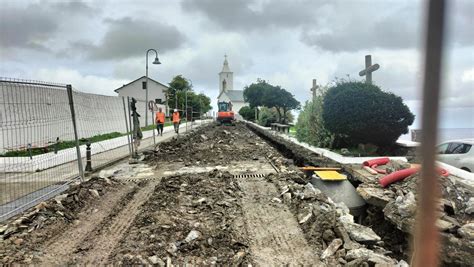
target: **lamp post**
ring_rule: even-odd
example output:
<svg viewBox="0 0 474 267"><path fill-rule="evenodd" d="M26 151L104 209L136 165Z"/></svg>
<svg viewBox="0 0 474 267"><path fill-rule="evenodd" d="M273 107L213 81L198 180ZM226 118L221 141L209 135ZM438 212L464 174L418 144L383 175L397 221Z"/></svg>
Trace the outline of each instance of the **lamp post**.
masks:
<svg viewBox="0 0 474 267"><path fill-rule="evenodd" d="M158 58L158 54L156 50L154 49L148 49L146 53L146 80L145 84L146 88L146 94L145 113L145 126L148 126L148 87L148 54L150 51L154 51L156 56L155 55L155 59L152 64L161 64L161 63Z"/></svg>
<svg viewBox="0 0 474 267"><path fill-rule="evenodd" d="M185 88L185 106L186 114L185 112L186 116L186 132L187 130L188 114L188 109L187 94L188 88ZM189 88L192 88L192 81L188 79L187 80L189 84L190 82ZM192 123L192 118L193 114L191 111L191 121Z"/></svg>

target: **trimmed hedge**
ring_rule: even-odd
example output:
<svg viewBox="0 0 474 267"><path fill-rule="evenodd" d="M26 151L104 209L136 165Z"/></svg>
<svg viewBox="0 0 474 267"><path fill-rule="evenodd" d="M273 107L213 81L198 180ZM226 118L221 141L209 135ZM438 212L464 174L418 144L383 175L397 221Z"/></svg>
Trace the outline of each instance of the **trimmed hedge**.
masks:
<svg viewBox="0 0 474 267"><path fill-rule="evenodd" d="M378 86L361 82L339 82L328 90L325 96L323 106L323 118L325 127L339 138L345 141L337 143L352 146L362 143L371 143L380 146L386 146L393 145L402 134L408 133L408 126L412 124L415 117L403 102L402 98L392 93L382 91Z"/></svg>

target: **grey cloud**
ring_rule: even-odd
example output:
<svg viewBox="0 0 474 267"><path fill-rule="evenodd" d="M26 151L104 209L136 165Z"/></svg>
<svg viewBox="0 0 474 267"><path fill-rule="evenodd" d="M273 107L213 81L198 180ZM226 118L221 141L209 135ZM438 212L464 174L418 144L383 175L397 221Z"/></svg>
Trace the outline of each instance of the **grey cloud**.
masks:
<svg viewBox="0 0 474 267"><path fill-rule="evenodd" d="M423 41L424 13L426 8L424 4L416 1L399 3L388 1L373 2L357 1L350 3L346 1L335 1L329 4L331 12L321 15L335 19L320 24L316 29L306 27L301 36L301 40L308 45L334 52L355 51L378 48L393 49L411 49L420 47ZM472 31L474 7L474 1L466 0L450 1L447 15L448 43L463 46L474 45L474 35Z"/></svg>
<svg viewBox="0 0 474 267"><path fill-rule="evenodd" d="M386 2L378 2L369 6L365 5L355 5L348 8L343 8L343 6L335 5L332 14L327 14L327 16L336 18L328 25L321 25L323 29L331 29L324 31L315 31L307 28L301 35L301 40L308 45L318 47L326 50L335 52L350 51L358 51L366 49L382 48L393 49L398 49L413 48L419 46L420 36L420 15L415 5L401 6L390 5ZM387 11L390 6L391 10Z"/></svg>
<svg viewBox="0 0 474 267"><path fill-rule="evenodd" d="M110 25L108 30L98 46L92 46L86 43L75 43L85 48L89 47L89 54L92 59L115 59L126 58L135 56L144 55L145 51L150 48L156 48L159 53L168 51L180 47L186 38L177 28L160 22L147 20L134 20L130 18L124 18L117 20L113 20L109 19L105 21Z"/></svg>
<svg viewBox="0 0 474 267"><path fill-rule="evenodd" d="M474 45L474 36L473 32L474 18L474 1L470 0L458 0L449 2L451 5L449 6L447 20L447 27L448 33L447 35L448 43L461 46L468 45Z"/></svg>
<svg viewBox="0 0 474 267"><path fill-rule="evenodd" d="M14 47L42 48L42 43L50 37L57 30L57 25L54 18L47 13L37 9L33 6L28 6L27 8L23 9L16 8L2 9L0 19L0 45L7 48Z"/></svg>
<svg viewBox="0 0 474 267"><path fill-rule="evenodd" d="M290 1L282 1L280 0L268 2L262 2L260 6L258 2L254 0L244 0L240 1L228 0L186 0L181 3L182 9L187 12L192 12L204 14L209 20L213 21L217 25L227 30L243 31L256 30L273 26L284 27L298 27L315 19L314 13L315 1L308 0Z"/></svg>
<svg viewBox="0 0 474 267"><path fill-rule="evenodd" d="M99 10L90 7L85 3L81 1L56 2L46 1L40 1L40 2L27 5L23 7L14 7L6 5L2 7L0 19L0 46L7 48L30 48L38 50L51 50L44 44L57 34L59 29L58 25L65 23L72 24L71 17L76 16L90 15L95 13Z"/></svg>
<svg viewBox="0 0 474 267"><path fill-rule="evenodd" d="M65 13L78 15L79 14L85 14L90 15L98 13L100 10L94 7L94 8L90 6L84 2L80 1L60 1L62 2L52 3L51 5L52 9L53 9L58 12L62 12ZM46 1L42 2L46 4Z"/></svg>

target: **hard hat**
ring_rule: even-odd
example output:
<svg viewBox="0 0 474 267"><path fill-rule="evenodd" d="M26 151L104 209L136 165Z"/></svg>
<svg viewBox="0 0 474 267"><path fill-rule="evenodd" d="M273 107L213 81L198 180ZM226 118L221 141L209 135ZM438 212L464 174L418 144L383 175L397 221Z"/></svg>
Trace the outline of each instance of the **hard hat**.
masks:
<svg viewBox="0 0 474 267"><path fill-rule="evenodd" d="M178 112L178 109L174 109L174 112Z"/></svg>

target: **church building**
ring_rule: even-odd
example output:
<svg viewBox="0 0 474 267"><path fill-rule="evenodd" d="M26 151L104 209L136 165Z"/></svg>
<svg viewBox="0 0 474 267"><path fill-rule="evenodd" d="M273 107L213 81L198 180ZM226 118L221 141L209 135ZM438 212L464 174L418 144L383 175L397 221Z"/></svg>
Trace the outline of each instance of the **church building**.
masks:
<svg viewBox="0 0 474 267"><path fill-rule="evenodd" d="M247 103L245 103L243 95L243 90L233 90L233 72L231 72L227 59L226 55L224 61L222 70L219 74L219 89L218 102L231 102L232 106L232 110L236 113L244 106L247 106Z"/></svg>

